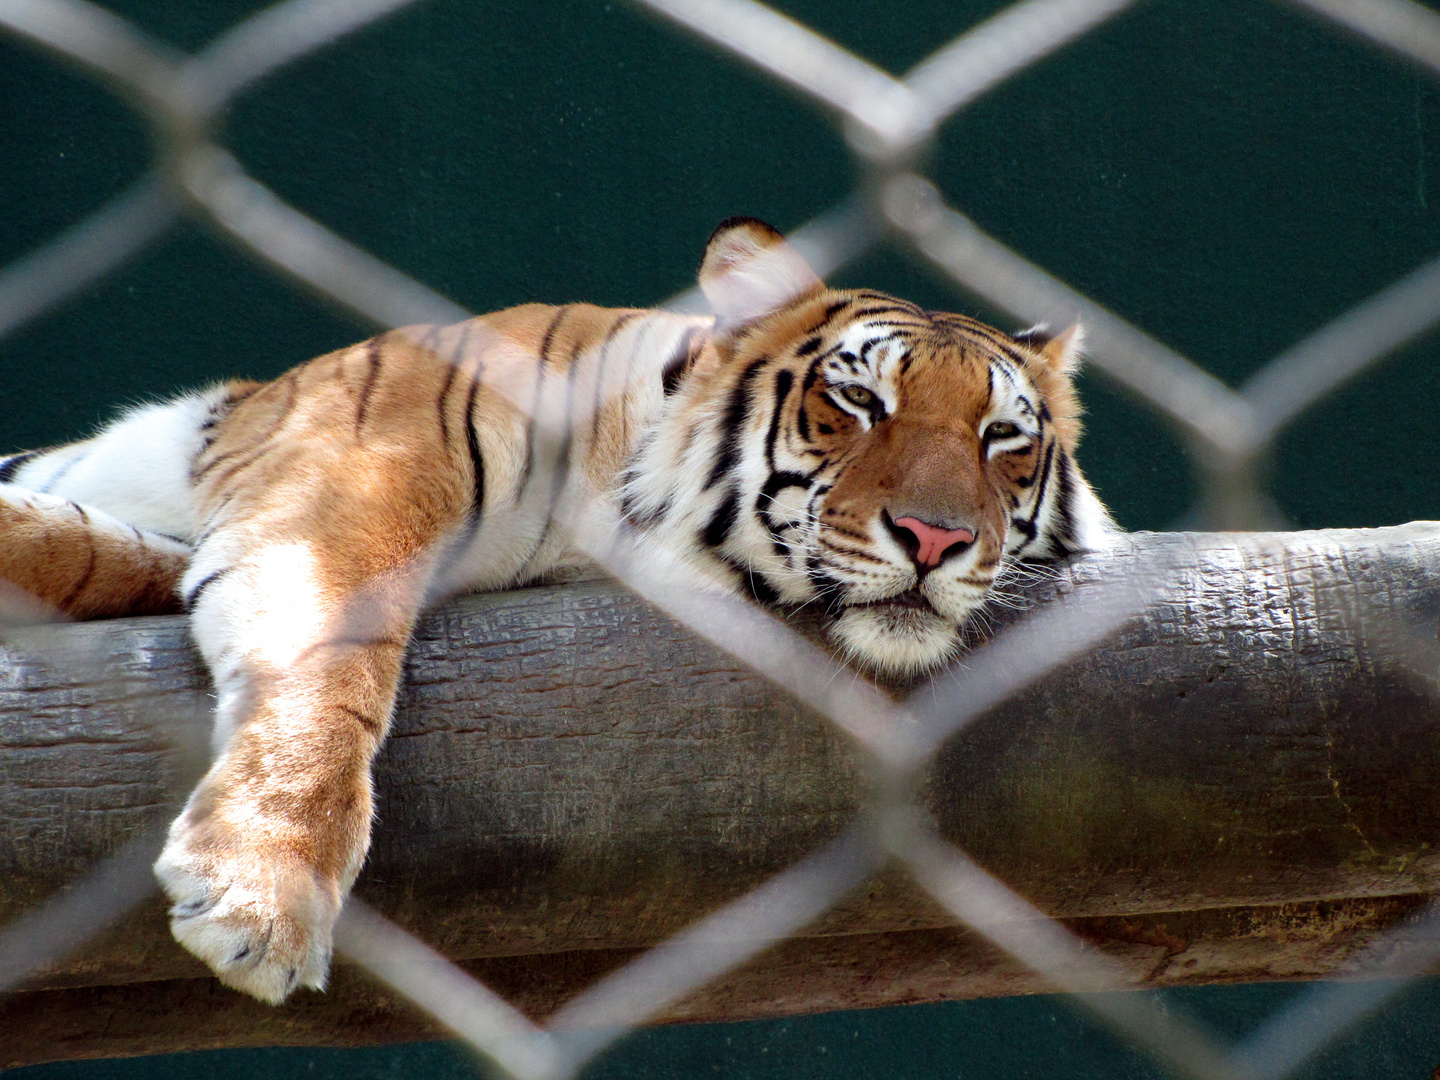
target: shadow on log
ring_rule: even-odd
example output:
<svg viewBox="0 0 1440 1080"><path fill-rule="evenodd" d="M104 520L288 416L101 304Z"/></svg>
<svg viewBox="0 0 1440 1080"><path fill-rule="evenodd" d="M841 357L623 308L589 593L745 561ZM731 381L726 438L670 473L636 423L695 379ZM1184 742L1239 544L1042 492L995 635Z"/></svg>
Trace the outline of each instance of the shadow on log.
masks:
<svg viewBox="0 0 1440 1080"><path fill-rule="evenodd" d="M946 835L999 877L1117 960L1137 987L1343 974L1361 948L1420 910L1440 889L1440 798L1437 616L1440 612L1440 526L1420 523L1388 529L1252 535L1136 534L1120 552L1078 560L1027 591L1036 604L1055 603L1126 573L1145 554L1170 553L1174 579L1160 600L1095 651L1045 676L946 743L923 784L921 798ZM740 665L610 583L593 582L462 598L425 618L412 646L394 731L377 765L378 829L356 893L539 1018L602 974L813 851L860 814L867 796L860 758L843 735ZM169 820L204 761L209 685L178 618L150 618L7 632L0 699L0 926L58 894L104 856ZM338 965L331 989L270 1009L221 988L171 940L158 894L0 1000L0 1067L56 1059L260 1044L357 1044L443 1036L443 1029L353 967ZM901 872L886 870L794 938L679 1003L665 1019L712 1020L1047 990L1047 983L960 927Z"/></svg>

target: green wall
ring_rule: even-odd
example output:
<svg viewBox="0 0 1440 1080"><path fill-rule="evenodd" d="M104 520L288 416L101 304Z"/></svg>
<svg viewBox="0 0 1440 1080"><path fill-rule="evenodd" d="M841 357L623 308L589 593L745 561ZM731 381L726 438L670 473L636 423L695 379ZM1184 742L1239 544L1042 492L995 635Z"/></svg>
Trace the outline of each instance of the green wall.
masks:
<svg viewBox="0 0 1440 1080"><path fill-rule="evenodd" d="M580 0L495 4L432 0L286 68L242 97L224 135L256 177L342 234L477 311L532 299L630 304L657 301L686 286L709 228L740 211L791 229L836 202L854 180L840 135L795 95L627 6ZM1440 82L1279 4L1255 0L1150 0L1000 88L945 126L930 171L952 202L1005 242L1192 357L1236 385L1274 354L1440 250ZM230 373L264 377L369 332L188 223L92 290L0 342L0 363L19 402L0 423L0 445L18 448L73 438L120 403ZM1434 414L1439 404L1432 335L1306 415L1281 440L1274 487L1284 511L1300 526L1375 525L1437 515ZM92 83L9 39L0 39L0 147L7 212L0 221L0 260L24 253L140 175L148 161L148 136L130 113ZM1128 527L1163 528L1181 516L1192 493L1188 466L1166 428L1095 375L1086 376L1092 430L1083 461ZM904 19L871 20L859 0L795 0L780 7L897 72L1003 3L908 2ZM127 0L111 7L178 47L195 48L258 5L230 0L185 3ZM926 304L990 316L983 306L894 254L875 254L837 277L900 292Z"/></svg>
<svg viewBox="0 0 1440 1080"><path fill-rule="evenodd" d="M621 3L569 0L494 3L430 0L283 70L243 96L223 135L252 173L321 222L476 311L528 300L653 303L687 286L706 235L722 217L748 212L789 230L832 205L855 181L840 135L799 97ZM1031 259L1237 385L1279 351L1440 251L1440 81L1280 4L1254 0L1150 0L990 94L945 126L928 170L952 203ZM92 289L0 341L0 362L12 404L0 421L0 449L40 445L79 436L117 405L230 374L264 377L370 332L192 224L183 224ZM1431 334L1309 412L1280 439L1273 492L1298 526L1379 525L1440 515L1437 337ZM110 94L45 55L0 36L0 266L97 208L147 168L147 132ZM765 1063L780 1034L851 1026L868 1046L940 1045L945 1030L1018 1053L1105 1041L1044 998L711 1029L674 1029L639 1037L626 1076L700 1075L665 1060L727 1061L737 1076L869 1075L859 1050L813 1065L778 1071ZM1166 426L1095 373L1085 375L1091 427L1082 462L1127 527L1164 528L1182 517L1194 493L1189 467ZM852 0L790 0L777 6L897 73L1004 3L999 0L920 0L883 6ZM262 4L240 0L114 0L109 7L176 47L192 50ZM879 252L836 277L897 292L928 305L995 317L925 268ZM939 1051L909 1076L1151 1075L1076 1055L987 1073L957 1035L955 1069ZM351 1076L433 1066L434 1048L345 1057ZM1223 1013L1259 1018L1281 990L1264 987L1205 992ZM281 1074L341 1058L235 1054L230 1067ZM1440 1028L1440 995L1433 986L1411 999L1416 1031ZM1414 1044L1381 1023L1367 1053L1380 1056ZM38 1077L122 1075L87 1066L32 1074ZM702 1052L721 1038L747 1050Z"/></svg>

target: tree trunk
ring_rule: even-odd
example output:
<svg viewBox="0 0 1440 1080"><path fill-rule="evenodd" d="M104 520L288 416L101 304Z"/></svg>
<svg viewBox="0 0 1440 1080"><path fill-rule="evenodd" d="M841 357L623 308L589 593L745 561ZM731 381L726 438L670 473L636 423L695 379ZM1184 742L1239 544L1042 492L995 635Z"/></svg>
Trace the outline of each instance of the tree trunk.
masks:
<svg viewBox="0 0 1440 1080"><path fill-rule="evenodd" d="M1100 647L1012 697L943 746L920 796L947 836L1000 878L1119 961L1137 986L1312 977L1343 969L1360 947L1420 910L1440 888L1439 711L1435 702L1440 604L1440 526L1416 524L1388 529L1252 535L1138 534L1119 552L1077 560L1026 592L1039 604L1119 578L1145 556L1168 551L1178 568L1164 596ZM757 885L838 834L865 804L863 763L846 736L731 659L611 583L593 582L461 598L425 618L411 648L394 731L377 765L378 826L356 893L538 1017L617 964ZM102 858L171 817L204 762L209 684L179 618L140 618L7 632L0 701L0 926L44 902ZM331 989L272 1009L222 989L170 939L158 893L0 1000L0 1067L56 1059L258 1044L369 1043L442 1035L440 1028L353 967L338 966ZM900 872L890 868L794 938L678 1004L667 1019L708 1020L1037 991L1047 984L967 932Z"/></svg>

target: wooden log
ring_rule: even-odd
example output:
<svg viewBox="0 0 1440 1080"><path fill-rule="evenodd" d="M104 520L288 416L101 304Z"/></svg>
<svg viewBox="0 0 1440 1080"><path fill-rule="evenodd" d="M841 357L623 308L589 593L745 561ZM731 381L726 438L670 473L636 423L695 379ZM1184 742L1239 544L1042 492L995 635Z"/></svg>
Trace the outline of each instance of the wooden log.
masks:
<svg viewBox="0 0 1440 1080"><path fill-rule="evenodd" d="M1416 913L1440 888L1436 629L1440 608L1440 526L1422 523L1388 529L1252 535L1136 534L1119 552L1077 560L1027 591L1037 604L1066 602L1167 551L1174 579L1160 600L1100 648L1039 680L945 744L920 793L945 835L1028 898L1115 957L1136 986L1315 976L1344 970L1364 945ZM863 807L867 792L862 759L846 737L730 658L609 582L592 582L462 598L425 618L411 649L395 729L377 767L379 825L356 893L540 1017L602 973L762 882L839 833ZM7 632L0 696L0 926L56 894L101 858L171 816L202 764L209 698L206 678L179 619L151 618ZM275 1011L222 989L170 939L158 895L40 971L0 1003L0 1064L236 1045L390 1041L440 1035L435 1023L343 963L326 995L304 993ZM1044 990L1047 984L961 927L901 872L890 867L794 938L675 1006L667 1019L718 1019Z"/></svg>

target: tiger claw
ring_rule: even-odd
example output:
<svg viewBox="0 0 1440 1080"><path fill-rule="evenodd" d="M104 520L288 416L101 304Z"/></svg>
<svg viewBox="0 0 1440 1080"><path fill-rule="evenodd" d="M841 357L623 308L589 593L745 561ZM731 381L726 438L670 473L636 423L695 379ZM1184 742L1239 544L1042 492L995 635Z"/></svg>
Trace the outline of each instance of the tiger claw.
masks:
<svg viewBox="0 0 1440 1080"><path fill-rule="evenodd" d="M198 855L186 849L184 830L177 828L155 866L156 874L172 902L171 929L177 940L212 969L223 984L275 1005L282 1001L298 986L324 989L332 950L332 929L340 908L339 888L305 869L290 868L260 855Z"/></svg>

